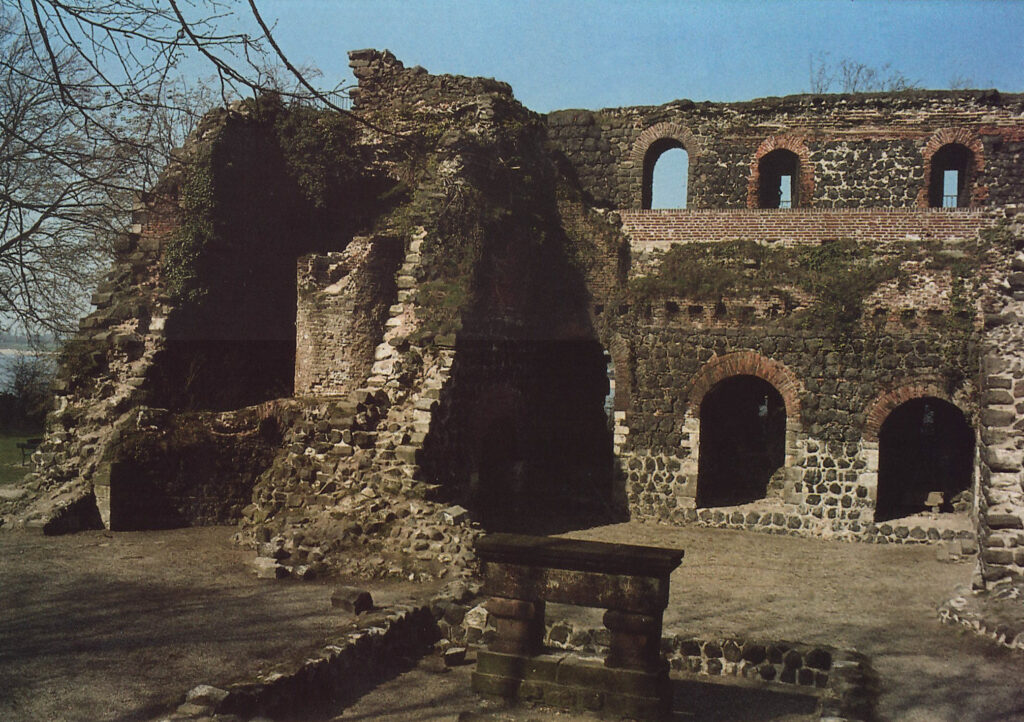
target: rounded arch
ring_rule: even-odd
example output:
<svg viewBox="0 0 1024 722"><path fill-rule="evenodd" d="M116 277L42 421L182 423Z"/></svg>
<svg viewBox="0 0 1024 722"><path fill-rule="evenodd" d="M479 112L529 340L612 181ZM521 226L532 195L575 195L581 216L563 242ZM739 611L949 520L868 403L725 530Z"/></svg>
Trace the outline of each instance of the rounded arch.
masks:
<svg viewBox="0 0 1024 722"><path fill-rule="evenodd" d="M677 123L669 122L660 122L643 130L632 146L630 158L634 169L641 169L641 182L638 196L635 200L637 208L651 208L653 170L656 162L662 153L672 148L681 148L686 151L690 169L702 151L701 144L689 129Z"/></svg>
<svg viewBox="0 0 1024 722"><path fill-rule="evenodd" d="M943 385L935 381L920 381L912 384L902 385L879 395L868 405L863 436L865 441L877 442L882 425L894 409L906 402L915 399L927 397L932 397L952 404L952 400Z"/></svg>
<svg viewBox="0 0 1024 722"><path fill-rule="evenodd" d="M729 377L745 375L758 377L772 385L779 393L786 409L787 425L793 428L800 428L801 407L800 396L802 388L796 376L782 364L751 350L744 350L717 356L706 362L692 379L687 390L688 405L694 416L699 418L701 403L707 393L718 383Z"/></svg>
<svg viewBox="0 0 1024 722"><path fill-rule="evenodd" d="M987 188L977 183L985 167L984 148L980 137L972 130L962 127L944 128L937 131L926 141L922 150L923 166L923 183L917 197L918 207L927 208L933 206L933 159L944 149L960 146L970 155L966 169L966 177L962 181L966 187L965 194L969 199L969 207L980 205L987 199Z"/></svg>
<svg viewBox="0 0 1024 722"><path fill-rule="evenodd" d="M748 183L747 208L761 208L761 162L764 157L777 150L785 150L794 154L798 160L797 186L793 189L796 202L792 207L807 207L811 205L815 185L813 167L810 161L810 153L802 137L794 135L781 135L767 137L758 147L751 161Z"/></svg>

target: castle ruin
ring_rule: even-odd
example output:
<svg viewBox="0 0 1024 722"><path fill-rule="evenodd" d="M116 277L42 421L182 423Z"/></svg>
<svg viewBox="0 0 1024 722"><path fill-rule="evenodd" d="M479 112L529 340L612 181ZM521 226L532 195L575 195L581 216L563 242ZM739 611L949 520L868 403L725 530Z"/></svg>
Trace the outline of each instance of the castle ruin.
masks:
<svg viewBox="0 0 1024 722"><path fill-rule="evenodd" d="M469 565L478 529L563 528L597 519L635 519L883 543L958 542L980 546L978 586L1024 576L1024 238L1018 209L1024 198L1024 97L987 90L796 96L732 103L677 101L660 106L532 113L500 82L407 69L389 53L366 50L349 54L359 85L351 118L259 97L209 114L138 209L135 224L62 362L58 401L32 475L38 498L19 518L54 533L92 525L126 529L234 521L274 570L342 566L368 573L437 575ZM688 153L686 209L651 210L653 167L673 147Z"/></svg>

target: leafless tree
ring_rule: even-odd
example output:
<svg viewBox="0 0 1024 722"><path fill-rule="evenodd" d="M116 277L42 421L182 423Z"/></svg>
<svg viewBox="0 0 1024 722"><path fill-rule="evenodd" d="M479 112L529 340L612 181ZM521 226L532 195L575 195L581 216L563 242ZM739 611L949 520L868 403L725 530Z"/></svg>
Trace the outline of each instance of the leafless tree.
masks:
<svg viewBox="0 0 1024 722"><path fill-rule="evenodd" d="M810 57L809 66L810 92L815 93L841 92L846 93L875 92L894 92L919 88L919 84L893 68L887 63L877 68L864 63L846 58L834 62L829 53L819 53Z"/></svg>
<svg viewBox="0 0 1024 722"><path fill-rule="evenodd" d="M313 74L290 63L252 0L5 0L0 7L0 200L0 331L15 325L32 334L63 334L72 330L97 271L105 265L112 240L127 221L135 193L152 186L167 157L212 101L207 94L182 78L182 63L191 56L205 60L213 75L212 87L220 102L273 89L288 98L323 103L345 113L339 102L345 88L321 91L312 85ZM237 29L249 25L252 33Z"/></svg>

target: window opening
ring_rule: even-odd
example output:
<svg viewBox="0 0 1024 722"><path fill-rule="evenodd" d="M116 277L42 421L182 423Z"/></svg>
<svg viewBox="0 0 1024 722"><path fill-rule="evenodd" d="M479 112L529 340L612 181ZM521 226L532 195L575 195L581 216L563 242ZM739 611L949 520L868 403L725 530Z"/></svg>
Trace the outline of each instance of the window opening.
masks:
<svg viewBox="0 0 1024 722"><path fill-rule="evenodd" d="M959 170L945 170L943 178L943 190L942 207L947 208L956 208L958 204Z"/></svg>
<svg viewBox="0 0 1024 722"><path fill-rule="evenodd" d="M800 201L797 191L799 179L799 158L794 152L784 149L777 149L765 155L759 162L758 182L759 208L790 208L797 207Z"/></svg>
<svg viewBox="0 0 1024 722"><path fill-rule="evenodd" d="M929 179L929 206L935 208L961 208L970 206L970 169L974 160L973 153L966 147L956 142L941 147L931 158L931 175Z"/></svg>
<svg viewBox="0 0 1024 722"><path fill-rule="evenodd" d="M792 190L791 186L792 176L788 175L782 175L780 181L780 197L779 208L792 208Z"/></svg>
<svg viewBox="0 0 1024 722"><path fill-rule="evenodd" d="M688 153L678 140L667 138L656 141L651 145L645 157L642 207L646 209L681 209L687 207L689 164Z"/></svg>

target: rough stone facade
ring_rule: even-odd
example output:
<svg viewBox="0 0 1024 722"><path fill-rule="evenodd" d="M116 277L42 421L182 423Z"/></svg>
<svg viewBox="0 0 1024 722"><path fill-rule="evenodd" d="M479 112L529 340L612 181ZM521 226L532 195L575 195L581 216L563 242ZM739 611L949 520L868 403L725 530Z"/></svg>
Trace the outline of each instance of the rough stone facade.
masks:
<svg viewBox="0 0 1024 722"><path fill-rule="evenodd" d="M980 585L1023 575L1024 266L1018 206L1024 196L1024 98L977 91L781 98L729 104L676 102L661 106L534 114L515 101L508 85L488 79L435 76L377 51L352 52L357 122L264 99L238 104L207 117L144 205L64 362L56 409L30 481L36 506L18 509L21 520L56 531L110 520L130 479L115 472L136 463L137 479L158 479L168 465L157 449L184 450L178 430L190 413L209 427L228 457L258 440L276 450L211 487L168 476L180 523L205 523L241 513L242 538L259 550L263 572L304 574L327 563L370 572L438 576L472 564L471 540L483 528L570 524L570 510L592 519L634 518L894 543L942 542L981 546ZM885 446L914 428L943 433L968 433L955 464L969 464L963 484L901 490L881 480L900 476L899 458ZM711 489L709 459L729 465L727 436L715 437L744 402L765 432L765 448L742 451L764 473L761 488ZM652 165L672 146L689 151L688 210L648 211ZM952 162L958 175L957 208L934 208L937 179ZM780 173L792 176L794 209L761 208Z"/></svg>
<svg viewBox="0 0 1024 722"><path fill-rule="evenodd" d="M643 208L645 173L650 174L650 151L682 146L689 155L688 207L697 209L757 207L758 160L777 148L791 151L800 159L800 206L816 208L900 208L927 207L928 161L937 149L950 141L965 144L976 152L971 205L1018 203L1024 188L1020 96L1004 96L994 91L941 92L821 96L807 95L764 99L740 103L698 103L682 100L659 106L557 111L546 116L553 141L572 163L582 185L598 204L623 209Z"/></svg>

